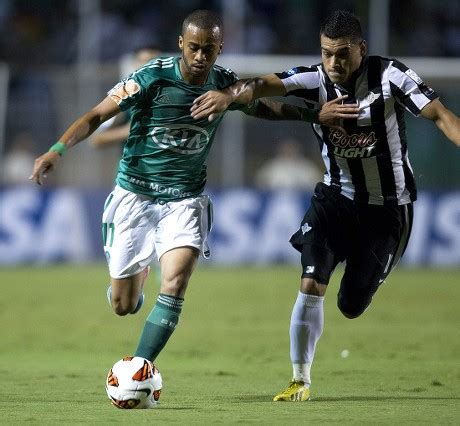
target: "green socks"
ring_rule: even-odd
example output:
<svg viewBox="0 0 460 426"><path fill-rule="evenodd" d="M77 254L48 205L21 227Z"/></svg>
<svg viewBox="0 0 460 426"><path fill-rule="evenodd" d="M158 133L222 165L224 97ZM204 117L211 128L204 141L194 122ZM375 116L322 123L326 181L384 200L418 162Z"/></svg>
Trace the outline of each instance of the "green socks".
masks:
<svg viewBox="0 0 460 426"><path fill-rule="evenodd" d="M141 357L154 361L169 339L178 323L179 317L182 309L183 299L163 294L160 294L155 304L153 309L147 318L135 355Z"/></svg>

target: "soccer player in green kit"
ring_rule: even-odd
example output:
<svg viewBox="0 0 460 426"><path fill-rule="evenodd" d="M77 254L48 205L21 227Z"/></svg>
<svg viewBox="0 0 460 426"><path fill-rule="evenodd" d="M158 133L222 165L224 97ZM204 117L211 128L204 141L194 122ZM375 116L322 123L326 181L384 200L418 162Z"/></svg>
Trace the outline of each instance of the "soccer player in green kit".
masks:
<svg viewBox="0 0 460 426"><path fill-rule="evenodd" d="M41 185L49 170L53 170L66 150L91 135L100 124L122 111L132 108L131 128L119 165L115 188L106 200L103 216L103 241L111 278L111 304L117 315L124 315L138 311L144 299L142 288L148 272L149 265L155 256L159 259L161 272L160 294L146 321L135 355L154 360L165 345L178 323L188 282L200 253L208 257L207 237L211 224L211 202L203 192L206 180L206 159L222 115L213 120L194 120L189 113L194 99L210 90L223 89L238 80L233 72L214 65L223 45L222 21L214 12L203 10L193 11L184 21L179 41L182 57L163 57L150 61L114 87L103 101L74 122L48 152L37 158L30 179ZM338 101L324 105L321 111L312 111L269 100L260 100L248 107L236 104L230 107L261 118L318 121L324 125L337 126L340 118L357 116L357 106L340 105Z"/></svg>

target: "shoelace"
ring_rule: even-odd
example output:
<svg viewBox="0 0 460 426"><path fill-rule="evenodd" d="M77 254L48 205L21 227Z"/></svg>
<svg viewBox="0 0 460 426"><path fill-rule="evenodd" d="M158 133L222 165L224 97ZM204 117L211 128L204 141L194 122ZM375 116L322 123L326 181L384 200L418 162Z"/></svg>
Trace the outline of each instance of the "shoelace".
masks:
<svg viewBox="0 0 460 426"><path fill-rule="evenodd" d="M295 387L295 386L300 384L301 385L303 386L304 384L300 381L298 381L298 382L293 380L289 382L289 386L288 387L284 393L290 390Z"/></svg>

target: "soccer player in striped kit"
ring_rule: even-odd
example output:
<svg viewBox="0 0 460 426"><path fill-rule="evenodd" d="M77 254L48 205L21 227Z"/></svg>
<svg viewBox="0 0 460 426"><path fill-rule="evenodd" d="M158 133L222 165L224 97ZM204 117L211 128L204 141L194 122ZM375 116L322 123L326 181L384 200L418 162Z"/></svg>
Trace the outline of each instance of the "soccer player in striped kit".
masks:
<svg viewBox="0 0 460 426"><path fill-rule="evenodd" d="M300 228L291 238L290 242L301 254L302 271L300 289L292 313L290 325L290 355L293 368L293 377L287 388L274 397L274 401L304 401L310 398L310 370L316 346L323 329L323 301L332 272L339 262L347 263L338 294L337 305L346 318L356 318L366 310L378 288L401 258L408 243L413 217L413 203L417 196L413 172L409 161L404 118L405 111L430 120L456 145L460 145L460 119L441 103L433 89L427 86L414 71L395 59L366 55L367 48L358 18L348 11L336 11L325 20L320 31L322 63L308 67L300 66L284 72L240 81L222 91L212 91L196 99L191 114L198 120L206 116L211 120L231 103L249 104L260 97L291 95L301 98L317 106L342 96L348 96L344 101L361 105L358 119L345 119L341 124L345 132L313 123L313 129L318 140L326 169L323 181L317 185L310 206L303 219Z"/></svg>
<svg viewBox="0 0 460 426"><path fill-rule="evenodd" d="M189 113L193 100L210 89L222 89L234 83L239 78L230 70L214 64L223 47L223 32L221 20L213 11L198 10L193 12L184 20L178 42L182 55L175 57L160 57L148 62L114 87L103 101L74 122L48 152L37 158L30 179L41 185L49 170L53 170L66 151L92 134L101 124L122 111L130 110L132 114L130 130L119 165L115 188L105 202L102 225L104 246L111 279L108 294L113 309L118 316L136 313L144 302L143 287L151 261L156 257L160 261L161 277L160 294L146 321L135 355L154 361L166 344L178 323L188 283L200 253L205 257L210 256L207 240L212 220L212 205L209 197L203 194L206 181L206 160L222 116L211 122L206 119L194 120ZM253 116L269 119L287 119L319 122L333 125L338 117L357 116L357 106L341 106L334 99L313 114L306 109L266 100L248 106L237 104L231 106Z"/></svg>

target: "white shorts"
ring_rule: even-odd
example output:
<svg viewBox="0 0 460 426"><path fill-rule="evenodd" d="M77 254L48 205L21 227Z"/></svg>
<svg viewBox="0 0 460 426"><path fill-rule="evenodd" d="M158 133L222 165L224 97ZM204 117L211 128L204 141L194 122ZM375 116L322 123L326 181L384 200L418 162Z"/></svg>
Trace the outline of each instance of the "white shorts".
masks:
<svg viewBox="0 0 460 426"><path fill-rule="evenodd" d="M155 254L159 260L165 252L175 248L187 246L197 248L206 259L210 255L207 239L212 223L212 204L210 198L205 195L177 201L165 202L159 202L143 195L133 193L120 187L116 186L105 202L102 227L104 249L108 264L111 277L120 279L128 277L138 273L151 263Z"/></svg>

